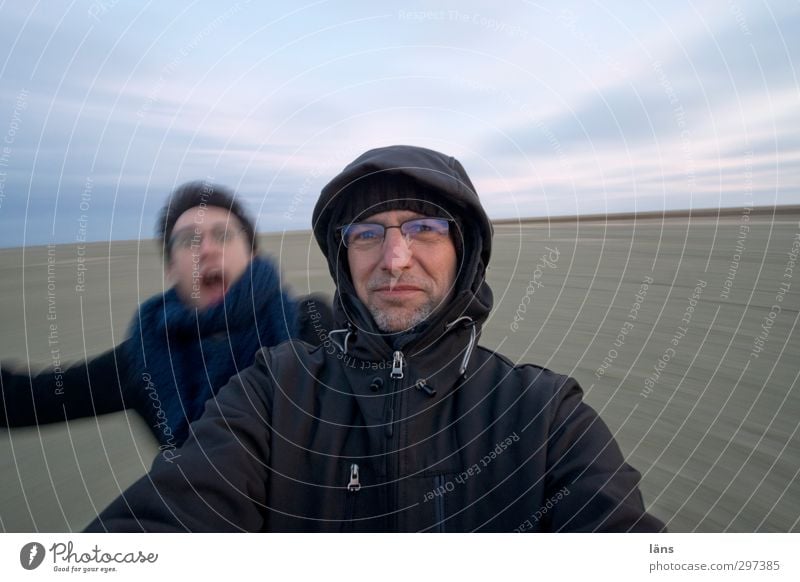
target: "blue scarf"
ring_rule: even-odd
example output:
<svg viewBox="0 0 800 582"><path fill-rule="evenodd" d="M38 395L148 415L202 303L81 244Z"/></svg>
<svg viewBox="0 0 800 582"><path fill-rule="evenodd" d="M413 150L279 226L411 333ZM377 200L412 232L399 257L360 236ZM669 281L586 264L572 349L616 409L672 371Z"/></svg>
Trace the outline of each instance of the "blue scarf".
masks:
<svg viewBox="0 0 800 582"><path fill-rule="evenodd" d="M135 407L146 420L163 448L180 446L188 436L188 425L202 415L205 403L235 374L253 363L257 352L262 346L272 346L296 335L296 304L281 290L278 271L268 259L256 256L238 281L227 291L223 302L202 311L186 305L179 298L174 288L143 303L132 321L126 353L133 386L142 386L143 393L135 396Z"/></svg>

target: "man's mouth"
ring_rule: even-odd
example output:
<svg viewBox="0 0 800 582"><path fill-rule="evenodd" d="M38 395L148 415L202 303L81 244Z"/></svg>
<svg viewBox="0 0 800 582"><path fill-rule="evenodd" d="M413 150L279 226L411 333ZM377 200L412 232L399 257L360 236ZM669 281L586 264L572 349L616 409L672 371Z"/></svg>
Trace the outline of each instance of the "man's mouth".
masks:
<svg viewBox="0 0 800 582"><path fill-rule="evenodd" d="M227 289L224 275L222 269L214 267L205 270L201 273L200 280L201 287L206 297L210 299L211 303L216 303L222 300Z"/></svg>
<svg viewBox="0 0 800 582"><path fill-rule="evenodd" d="M423 290L417 286L409 285L389 285L378 287L373 289L373 292L376 292L384 294L402 294L409 293L420 292Z"/></svg>

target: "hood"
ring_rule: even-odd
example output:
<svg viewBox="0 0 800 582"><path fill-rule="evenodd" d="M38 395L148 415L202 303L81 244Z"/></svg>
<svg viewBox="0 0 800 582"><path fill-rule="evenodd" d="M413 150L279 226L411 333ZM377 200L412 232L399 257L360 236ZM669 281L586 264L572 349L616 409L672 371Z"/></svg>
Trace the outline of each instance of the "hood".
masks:
<svg viewBox="0 0 800 582"><path fill-rule="evenodd" d="M408 177L427 191L441 196L443 205L460 216L463 227L464 250L458 270L455 293L449 305L437 311L425 327L436 328L435 333L441 335L443 325L465 316L478 325L487 317L492 305L492 293L484 278L491 253L492 227L464 167L454 158L426 148L398 145L369 150L347 166L323 188L313 213L312 224L315 237L328 262L330 272L337 286L334 308L337 325L360 329L378 336L387 335L377 330L367 309L357 298L347 265L346 252L337 234L337 228L341 226L343 201L348 200L348 188L363 179L381 174ZM412 334L408 341L419 339L419 334Z"/></svg>

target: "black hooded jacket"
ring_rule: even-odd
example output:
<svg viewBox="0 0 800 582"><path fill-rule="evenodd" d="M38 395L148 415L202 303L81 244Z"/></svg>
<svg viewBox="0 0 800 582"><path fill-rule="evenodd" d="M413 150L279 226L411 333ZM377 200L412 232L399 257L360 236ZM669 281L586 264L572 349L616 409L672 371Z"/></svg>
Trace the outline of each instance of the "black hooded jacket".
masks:
<svg viewBox="0 0 800 582"><path fill-rule="evenodd" d="M93 531L660 531L664 525L645 511L638 488L639 474L626 464L608 428L582 400L582 391L574 380L533 365L515 365L502 356L476 344L481 328L492 307L492 294L484 278L491 251L491 225L463 168L455 159L423 148L396 146L367 151L324 188L314 212L314 231L338 286L334 305L337 330L319 329L320 346L293 341L262 350L253 366L232 379L207 406L204 416L192 425L190 438L173 459L157 459L149 475L132 486L88 527ZM440 192L449 207L462 218L464 249L452 301L411 333L388 337L378 332L370 314L356 296L336 231L349 184L379 173L406 175L423 187Z"/></svg>

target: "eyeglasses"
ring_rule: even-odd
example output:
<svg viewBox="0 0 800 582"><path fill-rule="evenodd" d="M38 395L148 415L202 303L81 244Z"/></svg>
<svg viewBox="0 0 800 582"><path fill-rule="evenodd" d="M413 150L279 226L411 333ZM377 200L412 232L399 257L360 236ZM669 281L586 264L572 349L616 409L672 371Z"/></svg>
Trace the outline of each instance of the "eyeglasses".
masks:
<svg viewBox="0 0 800 582"><path fill-rule="evenodd" d="M359 251L370 250L381 246L385 238L387 229L398 228L408 244L414 242L428 244L443 241L449 234L450 224L454 219L438 218L417 218L408 220L397 226L385 226L381 224L364 222L352 223L338 228L343 244L347 248Z"/></svg>
<svg viewBox="0 0 800 582"><path fill-rule="evenodd" d="M228 227L221 225L213 227L207 231L198 233L196 228L186 228L174 234L169 240L169 248L173 250L191 250L192 247L199 248L202 242L205 237L210 237L210 240L219 246L224 246L238 237L245 230L242 228Z"/></svg>

